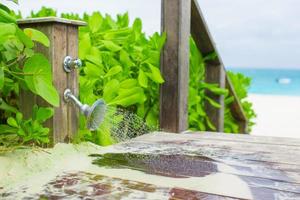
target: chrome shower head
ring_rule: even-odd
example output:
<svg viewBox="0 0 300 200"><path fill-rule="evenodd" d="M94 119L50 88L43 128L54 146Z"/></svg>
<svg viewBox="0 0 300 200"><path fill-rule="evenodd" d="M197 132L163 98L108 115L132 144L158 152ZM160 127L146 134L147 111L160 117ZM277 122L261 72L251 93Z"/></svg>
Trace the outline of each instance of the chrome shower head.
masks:
<svg viewBox="0 0 300 200"><path fill-rule="evenodd" d="M70 89L66 89L64 93L64 99L66 102L73 101L77 107L79 107L81 113L85 115L87 120L87 128L92 131L93 131L97 130L100 125L103 121L105 116L106 110L106 105L104 101L105 100L100 99L95 102L91 107L89 105L83 104L73 95Z"/></svg>
<svg viewBox="0 0 300 200"><path fill-rule="evenodd" d="M106 110L106 105L104 101L105 100L99 99L90 107L89 106L88 112L86 118L87 116L87 127L88 129L93 131L98 129L99 125L103 122L105 116Z"/></svg>

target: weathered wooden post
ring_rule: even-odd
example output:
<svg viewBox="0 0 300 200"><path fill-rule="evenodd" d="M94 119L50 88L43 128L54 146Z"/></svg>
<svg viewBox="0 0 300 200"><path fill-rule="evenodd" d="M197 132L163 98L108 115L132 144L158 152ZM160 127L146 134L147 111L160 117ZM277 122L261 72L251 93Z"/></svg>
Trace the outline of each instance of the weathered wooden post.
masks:
<svg viewBox="0 0 300 200"><path fill-rule="evenodd" d="M162 130L172 132L181 132L187 130L188 126L188 109L187 105L188 97L189 62L189 46L191 7L191 0L162 0L162 31L167 33L167 40L162 53L161 67L162 73L165 79L165 83L161 86L160 101L160 126Z"/></svg>
<svg viewBox="0 0 300 200"><path fill-rule="evenodd" d="M75 95L78 95L78 71L74 70L69 73L65 73L63 66L64 59L67 55L77 59L78 53L78 27L86 24L84 22L51 17L47 17L45 18L26 19L18 21L19 26L22 28L34 28L42 32L47 35L50 41L50 47L48 48L36 43L35 50L45 55L49 60L52 66L52 69L54 85L58 91L60 96L60 106L55 109L55 113L52 119L48 120L46 124L51 129L50 136L52 140L52 144L55 144L59 142L69 142L70 138L77 132L78 126L78 112L75 107L70 104L64 102L62 96L65 89L70 88ZM45 101L29 92L22 92L20 95L20 107L26 118L27 117L31 116L33 104L36 104L40 106L50 106Z"/></svg>

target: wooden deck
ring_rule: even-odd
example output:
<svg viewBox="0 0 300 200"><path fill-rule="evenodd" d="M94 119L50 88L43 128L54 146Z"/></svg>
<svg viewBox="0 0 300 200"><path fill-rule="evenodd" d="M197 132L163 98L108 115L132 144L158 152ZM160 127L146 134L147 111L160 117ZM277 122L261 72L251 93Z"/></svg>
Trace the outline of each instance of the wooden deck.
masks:
<svg viewBox="0 0 300 200"><path fill-rule="evenodd" d="M129 153L153 153L163 155L156 158L155 167L144 163L149 163L144 159L132 164L127 164L127 166L147 173L165 176L176 177L208 177L217 175L227 177L234 176L239 178L248 188L250 192L250 197L240 193L244 184L237 185L229 179L215 182L213 189L204 187L198 191L190 190L177 189L172 198L177 199L258 199L266 200L271 199L300 199L300 140L284 138L259 137L247 135L233 135L217 133L203 133L175 134L158 133L143 136L121 145L120 148L126 148ZM223 188L229 188L224 194ZM220 167L224 165L228 167ZM198 184L202 184L200 180Z"/></svg>
<svg viewBox="0 0 300 200"><path fill-rule="evenodd" d="M183 199L195 200L200 199L210 200L233 199L286 200L300 199L300 140L283 138L258 137L247 135L232 135L216 133L190 133L182 134L160 133L154 133L145 135L129 141L98 150L92 155L93 164L89 164L96 170L87 169L71 171L66 171L42 186L40 192L28 196L24 199L153 199L157 200L166 199L178 200ZM17 192L6 193L0 194L1 199L13 199ZM25 184L24 188L18 187L18 192L26 192L29 188Z"/></svg>

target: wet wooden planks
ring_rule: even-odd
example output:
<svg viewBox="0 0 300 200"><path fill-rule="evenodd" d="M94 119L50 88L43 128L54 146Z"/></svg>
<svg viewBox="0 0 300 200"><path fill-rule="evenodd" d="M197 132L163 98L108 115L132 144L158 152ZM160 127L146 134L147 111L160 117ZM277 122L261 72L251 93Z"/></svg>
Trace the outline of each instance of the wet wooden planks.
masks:
<svg viewBox="0 0 300 200"><path fill-rule="evenodd" d="M210 158L200 162L196 168L192 167L190 171L196 170L199 174L207 173L229 175L237 176L247 184L251 192L254 199L300 199L300 140L298 139L263 137L244 135L231 135L219 133L201 133L196 133L176 134L162 133L158 133L146 135L135 139L129 143L124 144L127 149L132 147L131 152L135 149L139 149L139 154L143 151L138 147L149 145L147 152L151 154L150 148L156 147L155 153L161 154L184 155L189 156L193 155L195 159ZM206 166L218 166L218 170L200 167L204 162ZM232 197L236 197L233 191ZM180 171L176 174L180 176ZM193 172L194 176L198 173ZM157 149L161 149L160 153Z"/></svg>
<svg viewBox="0 0 300 200"><path fill-rule="evenodd" d="M165 199L173 200L188 199L198 199L221 200L225 199L230 200L234 200L238 199L219 195L210 194L192 190L188 190L180 188L164 187L157 186L152 184L109 177L110 176L97 175L85 172L77 172L75 173L66 173L57 177L43 187L43 189L40 193L24 195L24 199L64 199L68 200L75 199L84 199L88 200L97 199L146 199L150 200ZM15 193L0 194L1 199L13 199L15 194ZM29 189L25 187L21 190L25 192Z"/></svg>

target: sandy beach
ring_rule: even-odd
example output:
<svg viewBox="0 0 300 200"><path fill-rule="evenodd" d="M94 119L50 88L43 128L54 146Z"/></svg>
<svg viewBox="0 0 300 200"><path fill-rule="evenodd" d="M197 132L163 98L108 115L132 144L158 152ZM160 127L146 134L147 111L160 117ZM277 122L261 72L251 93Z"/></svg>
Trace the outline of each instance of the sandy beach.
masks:
<svg viewBox="0 0 300 200"><path fill-rule="evenodd" d="M256 135L266 136L287 137L300 138L300 97L292 96L286 96L266 95L250 94L248 98L253 104L255 110L257 114L256 125L255 125L251 134Z"/></svg>

